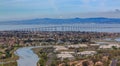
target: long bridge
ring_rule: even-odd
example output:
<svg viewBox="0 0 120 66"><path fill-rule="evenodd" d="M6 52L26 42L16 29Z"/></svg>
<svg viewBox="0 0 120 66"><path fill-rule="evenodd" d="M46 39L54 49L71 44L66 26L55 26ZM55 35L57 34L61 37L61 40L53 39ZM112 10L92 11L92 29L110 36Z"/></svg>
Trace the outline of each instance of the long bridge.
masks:
<svg viewBox="0 0 120 66"><path fill-rule="evenodd" d="M78 26L71 25L65 26L63 25L59 26L61 25L55 26L57 25L53 26L43 26L32 28L33 27L29 28L16 29L13 31L86 31L84 30L94 31L96 29L101 29L99 30L103 29L107 29L110 28L108 29L113 28L120 28L120 27L101 27L97 26L99 27L95 26L87 26L89 27L85 26L81 26L77 25Z"/></svg>

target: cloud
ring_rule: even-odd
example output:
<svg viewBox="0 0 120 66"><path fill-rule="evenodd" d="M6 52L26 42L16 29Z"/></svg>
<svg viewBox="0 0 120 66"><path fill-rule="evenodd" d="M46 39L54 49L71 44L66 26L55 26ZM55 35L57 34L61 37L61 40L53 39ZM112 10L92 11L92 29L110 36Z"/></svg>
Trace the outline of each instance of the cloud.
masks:
<svg viewBox="0 0 120 66"><path fill-rule="evenodd" d="M54 12L59 12L59 8L57 7L56 2L55 0L49 0L50 3L52 8L56 11Z"/></svg>
<svg viewBox="0 0 120 66"><path fill-rule="evenodd" d="M88 3L98 1L96 0L80 0L84 3L87 4Z"/></svg>
<svg viewBox="0 0 120 66"><path fill-rule="evenodd" d="M104 11L102 12L94 12L82 13L77 13L69 14L65 17L70 16L71 16L71 18L77 17L84 18L89 18L96 17L100 17L113 18L120 18L120 11Z"/></svg>
<svg viewBox="0 0 120 66"><path fill-rule="evenodd" d="M21 19L25 18L46 17L58 17L62 16L63 18L66 17L77 17L75 16L84 17L95 17L99 16L112 17L119 17L120 13L119 15L120 9L119 11L120 7L119 8L120 4L120 0L112 1L114 0L1 0L0 3L0 20L4 19L8 19L21 18ZM114 10L116 11L111 11Z"/></svg>

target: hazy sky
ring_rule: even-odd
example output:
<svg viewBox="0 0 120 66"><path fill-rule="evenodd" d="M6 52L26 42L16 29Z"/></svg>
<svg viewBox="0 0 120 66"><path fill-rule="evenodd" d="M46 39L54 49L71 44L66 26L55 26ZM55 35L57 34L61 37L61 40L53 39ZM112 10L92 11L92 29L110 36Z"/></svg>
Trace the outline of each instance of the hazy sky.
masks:
<svg viewBox="0 0 120 66"><path fill-rule="evenodd" d="M120 18L120 0L0 0L0 20L4 20L21 19L26 19L43 18L69 18L78 17L82 18L85 17L83 18L90 17L105 17Z"/></svg>

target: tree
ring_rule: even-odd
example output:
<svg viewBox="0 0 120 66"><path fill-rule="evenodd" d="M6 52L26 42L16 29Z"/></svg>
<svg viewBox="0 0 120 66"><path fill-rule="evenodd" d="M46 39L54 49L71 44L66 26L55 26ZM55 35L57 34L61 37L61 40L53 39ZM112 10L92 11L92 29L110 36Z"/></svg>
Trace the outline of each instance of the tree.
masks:
<svg viewBox="0 0 120 66"><path fill-rule="evenodd" d="M45 66L45 61L42 57L39 61L40 66Z"/></svg>
<svg viewBox="0 0 120 66"><path fill-rule="evenodd" d="M68 64L69 60L70 59L66 58L64 60L65 66L70 66Z"/></svg>
<svg viewBox="0 0 120 66"><path fill-rule="evenodd" d="M117 47L116 46L112 46L112 49L117 50Z"/></svg>
<svg viewBox="0 0 120 66"><path fill-rule="evenodd" d="M84 66L88 66L89 65L88 61L85 61L81 64Z"/></svg>
<svg viewBox="0 0 120 66"><path fill-rule="evenodd" d="M50 66L57 66L56 61L55 61L53 62L52 62Z"/></svg>

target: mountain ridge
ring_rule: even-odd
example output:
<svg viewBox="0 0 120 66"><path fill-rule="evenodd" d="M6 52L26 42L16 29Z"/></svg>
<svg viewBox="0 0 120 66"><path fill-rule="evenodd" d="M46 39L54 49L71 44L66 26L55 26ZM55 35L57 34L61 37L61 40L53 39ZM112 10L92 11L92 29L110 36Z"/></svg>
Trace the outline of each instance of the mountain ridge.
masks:
<svg viewBox="0 0 120 66"><path fill-rule="evenodd" d="M62 19L48 18L45 18L35 19L23 20L9 21L0 22L0 25L32 25L45 24L68 24L81 23L91 23L104 24L115 24L113 23L118 24L120 24L120 18L106 18L102 17L94 18L79 18L78 17L74 18Z"/></svg>

